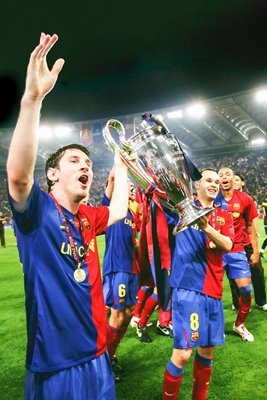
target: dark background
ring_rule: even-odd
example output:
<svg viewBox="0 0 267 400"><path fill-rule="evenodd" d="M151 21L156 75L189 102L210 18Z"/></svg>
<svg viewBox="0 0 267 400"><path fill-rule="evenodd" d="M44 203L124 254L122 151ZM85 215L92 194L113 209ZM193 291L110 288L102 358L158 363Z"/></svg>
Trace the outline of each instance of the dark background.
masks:
<svg viewBox="0 0 267 400"><path fill-rule="evenodd" d="M59 41L49 55L48 62L50 66L59 57L63 57L66 63L55 88L45 101L43 108L43 117L59 121L80 121L139 112L178 105L193 99L207 99L249 89L267 83L267 53L266 49L267 29L267 8L266 1L225 0L221 1L198 0L157 2L153 1L117 1L86 1L66 2L61 1L45 2L6 2L1 5L1 59L0 63L1 127L12 127L16 121L20 97L23 91L26 68L30 52L38 44L40 31L59 34Z"/></svg>

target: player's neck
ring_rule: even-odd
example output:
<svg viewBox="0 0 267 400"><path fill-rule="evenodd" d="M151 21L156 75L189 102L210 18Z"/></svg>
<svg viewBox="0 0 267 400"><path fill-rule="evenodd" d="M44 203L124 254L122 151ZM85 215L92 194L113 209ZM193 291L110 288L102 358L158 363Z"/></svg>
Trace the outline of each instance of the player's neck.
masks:
<svg viewBox="0 0 267 400"><path fill-rule="evenodd" d="M198 195L198 199L200 203L203 207L212 207L213 205L213 200L211 200L204 198L200 195Z"/></svg>
<svg viewBox="0 0 267 400"><path fill-rule="evenodd" d="M229 188L231 189L227 189L225 190L221 189L221 192L223 196L226 200L230 200L232 197L234 192L234 188Z"/></svg>
<svg viewBox="0 0 267 400"><path fill-rule="evenodd" d="M67 195L67 194L63 192L59 192L55 187L55 190L51 191L53 196L60 205L69 211L73 214L77 214L79 207L79 202L76 202L68 196Z"/></svg>

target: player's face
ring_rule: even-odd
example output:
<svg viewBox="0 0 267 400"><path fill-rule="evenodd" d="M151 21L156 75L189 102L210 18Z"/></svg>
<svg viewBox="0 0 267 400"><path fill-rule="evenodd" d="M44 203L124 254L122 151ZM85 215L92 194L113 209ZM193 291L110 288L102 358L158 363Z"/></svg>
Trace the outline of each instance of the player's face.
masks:
<svg viewBox="0 0 267 400"><path fill-rule="evenodd" d="M198 196L201 201L201 198L207 201L213 201L216 197L219 191L219 186L220 182L218 174L214 171L205 170L207 171L203 171L201 180L199 181L198 190Z"/></svg>
<svg viewBox="0 0 267 400"><path fill-rule="evenodd" d="M224 190L229 190L233 188L234 182L234 175L233 171L229 168L221 168L219 172L219 176L221 188Z"/></svg>
<svg viewBox="0 0 267 400"><path fill-rule="evenodd" d="M238 190L242 190L242 182L241 178L237 175L235 175L234 178L234 189Z"/></svg>
<svg viewBox="0 0 267 400"><path fill-rule="evenodd" d="M57 177L57 181L60 186L65 193L72 198L76 200L80 201L87 196L90 186L92 182L93 175L92 168L92 163L85 153L78 149L67 149L59 162L59 165L55 173Z"/></svg>
<svg viewBox="0 0 267 400"><path fill-rule="evenodd" d="M128 186L129 200L130 200L134 201L136 196L135 188L133 183L128 181Z"/></svg>

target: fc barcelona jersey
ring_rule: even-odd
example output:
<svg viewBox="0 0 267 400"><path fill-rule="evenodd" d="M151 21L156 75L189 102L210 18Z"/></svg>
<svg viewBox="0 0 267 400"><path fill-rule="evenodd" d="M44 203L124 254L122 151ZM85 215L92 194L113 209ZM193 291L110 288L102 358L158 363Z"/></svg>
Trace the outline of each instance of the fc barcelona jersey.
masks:
<svg viewBox="0 0 267 400"><path fill-rule="evenodd" d="M223 285L222 284L224 271L223 266L223 254L221 250L217 249L204 232L200 230L197 224L194 225L179 233L175 237L175 246L172 259L170 282L170 286L174 288L178 288L190 290L202 293L218 299L222 298ZM218 231L222 234L230 237L233 241L234 234L232 217L230 213L217 207L215 207L209 218L209 223Z"/></svg>
<svg viewBox="0 0 267 400"><path fill-rule="evenodd" d="M84 363L101 355L106 349L106 314L103 297L99 260L96 239L96 235L103 233L106 229L109 213L108 207L88 207L81 204L78 214L78 218L84 220L84 240L77 228L77 218L71 213L62 207L62 209L70 229L80 261L84 258L85 247L88 247L85 261L82 267L86 274L86 279L82 282L77 282L74 278L74 272L78 266L73 256L62 217L53 200L48 193L42 192L35 180L28 202L26 210L21 214L14 209L13 199L9 198L16 226L18 248L24 272L26 303L27 331L28 338L26 362L26 367L33 372L49 372L63 369ZM88 242L88 246L83 245Z"/></svg>
<svg viewBox="0 0 267 400"><path fill-rule="evenodd" d="M106 245L103 263L103 276L113 272L139 273L135 244L136 241L137 219L136 213L128 209L126 218L118 222L107 228L106 233ZM108 197L104 194L102 202L103 205L109 205L110 201Z"/></svg>
<svg viewBox="0 0 267 400"><path fill-rule="evenodd" d="M243 192L236 190L234 190L232 198L230 200L226 200L220 191L215 201L215 204L231 213L233 217L234 228L235 232L234 243L233 249L230 252L237 252L244 251L244 226L246 226L246 223L253 220L258 216L256 208L252 199L249 195Z"/></svg>

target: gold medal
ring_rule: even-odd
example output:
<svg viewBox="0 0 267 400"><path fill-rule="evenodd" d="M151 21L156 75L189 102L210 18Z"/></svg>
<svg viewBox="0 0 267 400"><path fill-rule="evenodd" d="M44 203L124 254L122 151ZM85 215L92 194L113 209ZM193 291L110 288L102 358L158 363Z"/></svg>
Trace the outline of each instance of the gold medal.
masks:
<svg viewBox="0 0 267 400"><path fill-rule="evenodd" d="M77 268L74 272L74 279L78 282L82 282L84 281L86 277L86 273L83 269L79 268Z"/></svg>

